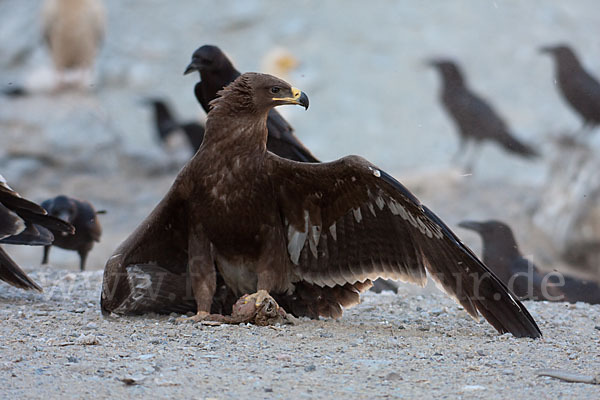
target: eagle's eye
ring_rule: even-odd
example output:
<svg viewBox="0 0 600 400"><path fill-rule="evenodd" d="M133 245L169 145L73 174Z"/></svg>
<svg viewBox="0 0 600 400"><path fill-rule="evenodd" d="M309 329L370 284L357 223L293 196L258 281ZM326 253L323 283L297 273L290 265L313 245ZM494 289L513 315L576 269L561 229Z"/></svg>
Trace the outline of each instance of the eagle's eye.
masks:
<svg viewBox="0 0 600 400"><path fill-rule="evenodd" d="M270 91L273 95L274 94L278 93L280 90L280 88L276 86L272 87L271 86Z"/></svg>

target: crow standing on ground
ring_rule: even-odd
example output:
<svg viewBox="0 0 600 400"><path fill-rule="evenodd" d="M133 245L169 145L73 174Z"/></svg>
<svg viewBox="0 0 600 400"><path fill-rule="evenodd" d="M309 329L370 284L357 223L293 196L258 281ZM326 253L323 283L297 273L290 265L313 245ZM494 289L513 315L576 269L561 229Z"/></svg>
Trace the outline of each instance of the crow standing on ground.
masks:
<svg viewBox="0 0 600 400"><path fill-rule="evenodd" d="M235 80L240 74L225 55L218 47L210 45L204 45L193 53L191 62L185 70L185 75L198 70L201 80L195 86L194 90L196 98L206 112L210 111L210 102L217 97L217 92ZM311 153L295 136L289 123L274 109L269 112L269 117L267 121L268 134L267 146L268 150L284 158L304 162L320 162Z"/></svg>
<svg viewBox="0 0 600 400"><path fill-rule="evenodd" d="M579 301L595 304L600 304L600 288L597 283L586 281L564 275L564 286L555 286L557 282L549 277L544 281L546 274L540 270L531 262L522 256L510 227L499 221L491 220L486 222L463 221L458 226L478 232L482 238L483 246L483 261L496 275L504 283L521 299L533 300L566 301L573 303Z"/></svg>
<svg viewBox="0 0 600 400"><path fill-rule="evenodd" d="M0 243L5 244L30 245L47 245L53 242L54 237L51 231L68 234L72 234L74 230L72 225L64 221L48 215L44 208L23 198L9 187L4 178L0 174ZM42 291L41 287L28 277L24 271L0 248L0 279L18 288Z"/></svg>
<svg viewBox="0 0 600 400"><path fill-rule="evenodd" d="M160 142L165 142L169 136L179 130L183 131L193 152L195 153L201 145L204 135L204 126L199 122L177 122L170 109L164 100L159 98L149 98L144 100L145 104L149 105L153 108L155 124Z"/></svg>
<svg viewBox="0 0 600 400"><path fill-rule="evenodd" d="M600 83L584 69L572 49L565 45L543 47L539 50L543 53L549 54L554 58L556 67L556 78L563 96L575 111L580 115L583 120L583 131L588 127L593 127L600 124Z"/></svg>
<svg viewBox="0 0 600 400"><path fill-rule="evenodd" d="M268 112L277 105L292 104L309 107L308 96L282 80L266 74L246 73L222 90L208 115L203 145L183 169L166 195L152 212L110 257L105 268L101 304L103 311L125 314L180 309L183 299L191 297L185 281L189 278L196 306L193 321L224 317L209 315L215 294L217 269L234 294L254 293L244 298L258 307L275 300L294 315L340 318L344 309L358 303L362 292L371 286L371 279L383 277L425 285L428 273L475 318L481 314L499 332L509 332L518 337L541 337L541 332L527 310L439 218L393 177L361 157L351 156L327 163L299 163L276 156L266 149Z"/></svg>
<svg viewBox="0 0 600 400"><path fill-rule="evenodd" d="M89 202L75 199L62 195L60 195L52 199L46 200L40 204L51 215L63 219L73 225L76 230L74 235L61 235L56 232L54 234L55 239L52 245L65 249L77 251L80 257L80 271L84 270L87 257L95 242L99 242L101 237L102 229L96 215L105 211L96 211ZM42 265L47 263L51 245L45 245Z"/></svg>
<svg viewBox="0 0 600 400"><path fill-rule="evenodd" d="M493 110L489 104L477 95L470 91L458 66L455 62L447 60L432 60L428 64L437 69L443 80L443 88L441 92L441 102L448 113L457 126L460 137L460 146L455 158L462 152L467 142L472 141L476 143L487 140L499 144L506 150L521 157L530 158L538 156L537 152L530 146L521 142L510 133L509 129L501 117Z"/></svg>

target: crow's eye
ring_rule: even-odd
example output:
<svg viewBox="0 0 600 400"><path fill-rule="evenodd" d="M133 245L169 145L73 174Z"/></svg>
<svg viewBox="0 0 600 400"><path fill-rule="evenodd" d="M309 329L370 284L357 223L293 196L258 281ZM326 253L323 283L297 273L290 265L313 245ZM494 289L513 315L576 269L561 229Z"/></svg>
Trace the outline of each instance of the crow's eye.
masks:
<svg viewBox="0 0 600 400"><path fill-rule="evenodd" d="M278 87L271 87L270 92L274 94L278 93L280 90L280 88Z"/></svg>

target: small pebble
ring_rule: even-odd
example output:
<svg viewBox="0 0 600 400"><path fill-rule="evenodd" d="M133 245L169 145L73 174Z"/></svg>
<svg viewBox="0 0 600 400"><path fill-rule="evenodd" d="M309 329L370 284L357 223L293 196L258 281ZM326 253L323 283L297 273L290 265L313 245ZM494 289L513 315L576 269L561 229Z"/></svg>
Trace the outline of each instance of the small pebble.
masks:
<svg viewBox="0 0 600 400"><path fill-rule="evenodd" d="M462 387L464 391L476 391L485 390L486 388L486 387L479 385L466 385Z"/></svg>
<svg viewBox="0 0 600 400"><path fill-rule="evenodd" d="M85 335L81 334L77 339L75 339L74 343L78 345L98 345L99 341L97 337L93 335Z"/></svg>
<svg viewBox="0 0 600 400"><path fill-rule="evenodd" d="M291 361L291 356L287 354L278 354L280 355L276 355L276 360L281 361Z"/></svg>
<svg viewBox="0 0 600 400"><path fill-rule="evenodd" d="M316 370L316 366L313 364L306 366L304 369L305 372L312 372Z"/></svg>
<svg viewBox="0 0 600 400"><path fill-rule="evenodd" d="M91 322L86 325L86 329L93 330L93 329L97 329L98 327L97 323Z"/></svg>
<svg viewBox="0 0 600 400"><path fill-rule="evenodd" d="M403 380L403 378L400 374L395 372L391 372L386 375L384 379L388 381Z"/></svg>

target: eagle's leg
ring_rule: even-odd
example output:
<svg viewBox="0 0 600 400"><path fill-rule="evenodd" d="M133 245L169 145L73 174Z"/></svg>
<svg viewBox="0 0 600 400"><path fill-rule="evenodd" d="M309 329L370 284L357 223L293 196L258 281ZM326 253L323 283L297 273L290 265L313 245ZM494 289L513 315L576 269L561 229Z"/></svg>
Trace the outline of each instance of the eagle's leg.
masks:
<svg viewBox="0 0 600 400"><path fill-rule="evenodd" d="M214 319L210 312L211 306L216 289L216 272L214 264L214 259L212 250L212 246L201 229L190 229L188 248L188 269L194 297L197 305L197 312L195 316L178 318L177 322L198 322L207 319Z"/></svg>

